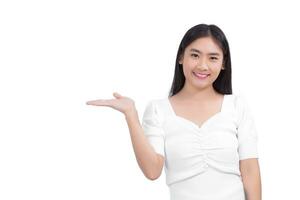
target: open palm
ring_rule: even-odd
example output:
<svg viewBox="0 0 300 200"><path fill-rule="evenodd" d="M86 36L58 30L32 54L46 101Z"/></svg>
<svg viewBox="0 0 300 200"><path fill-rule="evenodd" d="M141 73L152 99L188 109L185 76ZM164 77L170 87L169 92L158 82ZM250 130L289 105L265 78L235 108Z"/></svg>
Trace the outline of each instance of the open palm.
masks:
<svg viewBox="0 0 300 200"><path fill-rule="evenodd" d="M86 103L87 105L102 106L108 106L121 112L125 114L135 109L135 105L134 101L130 98L125 96L123 96L116 92L114 92L113 95L117 99L100 99L88 101Z"/></svg>

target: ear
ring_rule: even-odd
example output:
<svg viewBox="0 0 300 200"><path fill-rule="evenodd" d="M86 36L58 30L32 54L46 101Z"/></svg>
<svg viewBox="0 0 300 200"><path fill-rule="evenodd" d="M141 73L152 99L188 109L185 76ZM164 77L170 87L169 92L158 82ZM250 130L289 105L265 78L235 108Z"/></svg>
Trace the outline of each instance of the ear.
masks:
<svg viewBox="0 0 300 200"><path fill-rule="evenodd" d="M221 69L224 70L225 70L225 63L223 61Z"/></svg>
<svg viewBox="0 0 300 200"><path fill-rule="evenodd" d="M183 60L183 56L181 55L180 54L179 58L178 62L180 62L178 63L182 65L183 61L181 60Z"/></svg>

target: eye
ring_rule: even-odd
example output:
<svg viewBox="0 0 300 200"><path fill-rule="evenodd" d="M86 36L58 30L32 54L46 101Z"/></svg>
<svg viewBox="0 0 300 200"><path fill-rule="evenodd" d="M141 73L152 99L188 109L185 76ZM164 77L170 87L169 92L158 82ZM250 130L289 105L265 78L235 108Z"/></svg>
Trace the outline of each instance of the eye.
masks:
<svg viewBox="0 0 300 200"><path fill-rule="evenodd" d="M195 57L199 57L198 54L196 54L192 53L191 56L197 58Z"/></svg>
<svg viewBox="0 0 300 200"><path fill-rule="evenodd" d="M212 60L218 60L218 58L216 57L211 57Z"/></svg>

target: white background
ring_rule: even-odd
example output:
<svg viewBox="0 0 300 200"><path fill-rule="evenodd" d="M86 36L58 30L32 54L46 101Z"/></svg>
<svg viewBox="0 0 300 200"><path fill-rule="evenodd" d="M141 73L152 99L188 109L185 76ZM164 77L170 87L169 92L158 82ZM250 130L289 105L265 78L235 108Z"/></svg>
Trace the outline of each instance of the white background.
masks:
<svg viewBox="0 0 300 200"><path fill-rule="evenodd" d="M229 42L232 62L233 92L241 92L245 94L254 114L259 135L259 145L260 161L263 189L263 199L293 199L299 197L298 187L299 175L299 111L299 34L299 7L295 1L183 1L80 1L55 0L49 1L10 1L0 2L0 178L0 199L4 200L89 199L139 199L148 200L169 198L168 188L165 183L165 173L156 182L146 179L139 168L134 154L127 125L123 114L109 107L86 106L85 101L101 98L114 98L111 93L116 92L134 99L141 119L146 104L150 99L167 97L171 86L175 64L175 58L180 40L189 28L199 23L216 24L223 30Z"/></svg>

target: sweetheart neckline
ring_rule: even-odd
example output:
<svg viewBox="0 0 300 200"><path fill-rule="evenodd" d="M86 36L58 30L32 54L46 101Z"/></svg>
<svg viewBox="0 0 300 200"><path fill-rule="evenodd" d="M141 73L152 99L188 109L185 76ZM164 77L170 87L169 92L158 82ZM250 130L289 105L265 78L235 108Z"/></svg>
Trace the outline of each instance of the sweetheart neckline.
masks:
<svg viewBox="0 0 300 200"><path fill-rule="evenodd" d="M193 121L181 116L177 115L174 110L169 98L166 98L168 105L173 116L177 118L185 121L191 124L197 128L200 129L204 129L202 128L212 120L223 113L224 112L225 100L227 95L225 94L224 94L221 106L221 110L218 112L212 115L205 120L200 125L194 122Z"/></svg>

